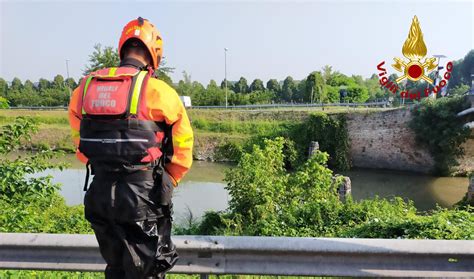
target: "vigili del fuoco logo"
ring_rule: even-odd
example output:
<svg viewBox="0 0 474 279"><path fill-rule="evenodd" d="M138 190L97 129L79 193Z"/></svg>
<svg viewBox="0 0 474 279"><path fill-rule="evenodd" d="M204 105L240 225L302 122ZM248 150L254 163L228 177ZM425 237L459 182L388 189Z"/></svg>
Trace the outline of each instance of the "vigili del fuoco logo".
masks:
<svg viewBox="0 0 474 279"><path fill-rule="evenodd" d="M397 94L400 90L398 85L405 80L409 80L416 82L423 80L428 83L423 95L427 97L432 93L437 94L441 89L447 85L447 81L451 78L451 73L453 66L452 62L448 62L446 66L446 71L437 85L436 80L439 72L436 73L435 81L428 75L436 69L440 69L435 57L426 57L427 53L427 48L423 38L423 34L417 16L414 15L408 35L402 48L402 54L406 59L396 57L392 59L396 62L392 66L401 76L394 80L390 80L387 75L387 71L384 67L386 61L383 61L376 66L379 73L379 80L380 84L394 94ZM422 98L422 92L413 92L403 91L399 93L401 98L418 99Z"/></svg>

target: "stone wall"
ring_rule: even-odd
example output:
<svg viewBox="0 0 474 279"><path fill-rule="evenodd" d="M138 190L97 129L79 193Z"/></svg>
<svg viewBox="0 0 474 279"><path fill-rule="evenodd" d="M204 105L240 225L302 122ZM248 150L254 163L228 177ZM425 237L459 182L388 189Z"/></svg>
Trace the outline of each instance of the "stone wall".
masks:
<svg viewBox="0 0 474 279"><path fill-rule="evenodd" d="M408 127L408 123L411 119L411 114L409 110L405 109L399 109L380 112L359 113L347 113L347 124L348 132L351 143L350 154L353 167L373 168L408 171L427 173L431 171L434 165L434 161L428 151L420 147L415 141L415 136L413 131ZM218 154L219 147L228 142L243 142L245 139L240 139L230 138L230 135L225 137L220 136L206 136L196 137L195 141L194 156L195 160L220 161L229 160ZM462 173L470 171L474 171L474 138L470 138L463 146L466 152L465 156L457 161L461 163L457 170Z"/></svg>
<svg viewBox="0 0 474 279"><path fill-rule="evenodd" d="M397 109L388 111L364 114L358 113L352 113L347 115L347 124L349 136L351 143L350 154L353 166L358 167L387 169L420 172L427 173L431 171L434 165L434 161L428 151L418 145L415 141L415 136L413 131L408 127L408 123L411 119L411 112L406 109ZM474 140L470 139L464 145L466 152L465 156L459 160L460 165L458 169L463 172L474 170Z"/></svg>

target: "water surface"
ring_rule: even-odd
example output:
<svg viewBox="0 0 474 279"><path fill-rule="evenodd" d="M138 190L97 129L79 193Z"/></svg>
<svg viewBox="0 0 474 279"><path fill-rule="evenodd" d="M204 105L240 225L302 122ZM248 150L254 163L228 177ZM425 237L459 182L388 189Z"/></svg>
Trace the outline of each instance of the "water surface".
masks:
<svg viewBox="0 0 474 279"><path fill-rule="evenodd" d="M413 173L367 169L356 169L343 173L351 178L352 184L352 194L355 200L371 198L376 196L388 198L398 196L413 200L418 210L427 210L435 208L437 203L443 207L449 207L460 200L466 194L469 179L461 177L435 177ZM232 166L226 164L195 161L191 169L175 191L174 197L175 213L175 219L183 221L192 214L193 218L199 218L206 210L222 210L226 208L229 200L228 192L224 188L224 171ZM54 178L54 182L62 184L61 194L65 197L66 201L69 205L82 204L84 195L82 190L85 176L84 166L76 161L73 155L66 155L66 161L71 162L71 167L63 171L48 171Z"/></svg>

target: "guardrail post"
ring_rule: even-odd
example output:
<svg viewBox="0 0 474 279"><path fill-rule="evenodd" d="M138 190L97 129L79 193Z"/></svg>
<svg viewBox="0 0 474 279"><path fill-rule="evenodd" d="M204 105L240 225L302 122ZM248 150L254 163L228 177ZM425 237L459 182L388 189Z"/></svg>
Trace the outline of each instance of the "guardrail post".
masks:
<svg viewBox="0 0 474 279"><path fill-rule="evenodd" d="M209 274L200 274L200 279L209 279Z"/></svg>

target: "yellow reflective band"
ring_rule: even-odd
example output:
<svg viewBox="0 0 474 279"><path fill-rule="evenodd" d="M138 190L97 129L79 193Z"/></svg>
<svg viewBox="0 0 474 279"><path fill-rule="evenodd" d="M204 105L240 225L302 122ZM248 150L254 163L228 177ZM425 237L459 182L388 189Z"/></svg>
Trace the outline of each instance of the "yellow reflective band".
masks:
<svg viewBox="0 0 474 279"><path fill-rule="evenodd" d="M191 148L193 144L193 138L192 134L185 134L183 135L178 135L180 136L173 135L172 137L173 147L184 148Z"/></svg>
<svg viewBox="0 0 474 279"><path fill-rule="evenodd" d="M87 80L86 81L83 92L82 102L84 102L84 101L87 91L89 84L93 77L94 76L89 76ZM84 109L84 104L82 104L82 114L86 114L86 113Z"/></svg>
<svg viewBox="0 0 474 279"><path fill-rule="evenodd" d="M71 132L71 136L74 138L79 138L80 136L80 132L76 130L72 129Z"/></svg>
<svg viewBox="0 0 474 279"><path fill-rule="evenodd" d="M138 109L139 99L141 91L142 85L144 79L147 74L147 71L141 71L138 75L137 80L136 80L132 95L130 107L130 114L137 114Z"/></svg>
<svg viewBox="0 0 474 279"><path fill-rule="evenodd" d="M111 67L113 68L110 68L108 76L110 77L114 76L117 69L116 67Z"/></svg>

